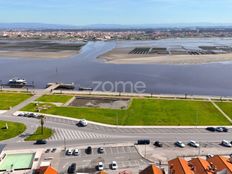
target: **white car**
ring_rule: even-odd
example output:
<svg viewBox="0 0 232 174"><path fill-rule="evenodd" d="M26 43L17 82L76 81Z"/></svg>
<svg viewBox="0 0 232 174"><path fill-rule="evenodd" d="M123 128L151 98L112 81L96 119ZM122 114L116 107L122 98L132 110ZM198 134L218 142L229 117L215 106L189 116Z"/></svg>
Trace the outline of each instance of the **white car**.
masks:
<svg viewBox="0 0 232 174"><path fill-rule="evenodd" d="M85 119L81 119L83 120L80 120L78 124L81 126L86 127L88 124L86 120Z"/></svg>
<svg viewBox="0 0 232 174"><path fill-rule="evenodd" d="M179 141L178 141L174 144L177 146L183 148L185 147L185 144L183 142Z"/></svg>
<svg viewBox="0 0 232 174"><path fill-rule="evenodd" d="M78 156L80 153L79 149L74 149L73 151L73 155L76 156Z"/></svg>
<svg viewBox="0 0 232 174"><path fill-rule="evenodd" d="M232 147L231 143L229 141L225 140L223 140L221 144L226 147Z"/></svg>
<svg viewBox="0 0 232 174"><path fill-rule="evenodd" d="M111 166L112 170L117 170L118 166L116 161L112 161Z"/></svg>
<svg viewBox="0 0 232 174"><path fill-rule="evenodd" d="M104 170L104 166L103 162L99 162L97 167L98 167L99 172L100 171Z"/></svg>
<svg viewBox="0 0 232 174"><path fill-rule="evenodd" d="M189 143L190 146L198 148L200 145L200 144L195 141L191 140Z"/></svg>
<svg viewBox="0 0 232 174"><path fill-rule="evenodd" d="M73 154L73 150L71 149L67 149L66 154L66 155L71 156Z"/></svg>

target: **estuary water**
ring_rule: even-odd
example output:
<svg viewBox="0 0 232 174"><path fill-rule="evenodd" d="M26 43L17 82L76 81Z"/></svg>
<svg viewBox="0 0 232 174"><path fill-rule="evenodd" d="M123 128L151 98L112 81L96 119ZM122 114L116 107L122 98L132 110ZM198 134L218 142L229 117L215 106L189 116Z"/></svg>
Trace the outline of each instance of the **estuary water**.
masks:
<svg viewBox="0 0 232 174"><path fill-rule="evenodd" d="M168 65L146 64L128 64L124 65L118 64L108 64L98 60L97 57L106 52L116 47L129 47L143 45L163 46L174 47L184 44L188 47L194 48L198 45L205 45L209 44L222 45L228 45L232 46L232 39L218 39L170 39L159 41L126 41L88 42L81 50L80 54L66 59L42 59L6 58L0 58L0 78L5 84L11 78L16 77L25 78L30 83L34 82L36 88L44 88L48 82L57 82L70 83L74 82L76 86L93 87L93 82L98 81L106 82L107 81L114 83L118 81L131 82L135 83L140 80L146 84L146 92L150 93L165 94L182 94L186 93L194 95L209 95L232 96L232 62L214 63L195 65ZM134 92L129 89L128 92Z"/></svg>

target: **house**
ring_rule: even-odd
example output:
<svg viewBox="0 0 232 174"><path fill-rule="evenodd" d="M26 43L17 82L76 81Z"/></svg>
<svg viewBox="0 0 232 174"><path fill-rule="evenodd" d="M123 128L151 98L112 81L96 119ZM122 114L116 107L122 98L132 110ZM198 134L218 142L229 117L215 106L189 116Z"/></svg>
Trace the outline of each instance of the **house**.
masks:
<svg viewBox="0 0 232 174"><path fill-rule="evenodd" d="M168 161L169 169L169 174L194 174L193 167L189 165L188 161L184 160L186 159L181 158L178 158Z"/></svg>
<svg viewBox="0 0 232 174"><path fill-rule="evenodd" d="M47 167L41 167L35 171L35 174L58 174L58 173L55 169L50 166L45 166Z"/></svg>
<svg viewBox="0 0 232 174"><path fill-rule="evenodd" d="M104 171L100 171L100 172L97 173L99 174L108 174Z"/></svg>
<svg viewBox="0 0 232 174"><path fill-rule="evenodd" d="M193 170L195 174L214 174L216 172L213 167L208 161L201 158L193 158L193 159L189 161L189 165L193 167L194 168Z"/></svg>
<svg viewBox="0 0 232 174"><path fill-rule="evenodd" d="M149 166L145 169L138 174L163 174L163 171L161 169L154 165L151 165Z"/></svg>
<svg viewBox="0 0 232 174"><path fill-rule="evenodd" d="M207 159L207 160L218 173L220 172L223 173L223 171L227 174L232 174L232 160L229 158L224 157L217 155L216 155L212 157Z"/></svg>

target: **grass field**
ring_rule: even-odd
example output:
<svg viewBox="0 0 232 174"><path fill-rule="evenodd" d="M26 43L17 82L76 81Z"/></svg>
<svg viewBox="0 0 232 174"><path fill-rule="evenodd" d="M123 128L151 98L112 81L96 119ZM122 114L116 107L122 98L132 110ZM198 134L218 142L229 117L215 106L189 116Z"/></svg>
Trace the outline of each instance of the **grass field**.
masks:
<svg viewBox="0 0 232 174"><path fill-rule="evenodd" d="M232 102L216 102L216 104L229 116L232 120Z"/></svg>
<svg viewBox="0 0 232 174"><path fill-rule="evenodd" d="M36 101L47 102L61 103L65 103L72 98L72 96L64 95L45 95L43 96L36 100Z"/></svg>
<svg viewBox="0 0 232 174"><path fill-rule="evenodd" d="M8 93L0 92L0 110L7 110L11 107L12 107L22 102L32 96L30 95L32 94L20 93L15 93L17 92L12 93Z"/></svg>
<svg viewBox="0 0 232 174"><path fill-rule="evenodd" d="M123 125L230 125L227 119L225 119L222 115L210 102L200 101L174 100L168 100L146 99L133 99L130 107L126 110L114 110L110 109L88 108L64 107L56 107L54 106L46 110L43 110L44 113L59 115L75 118L84 118L92 121L116 125L116 124ZM31 104L26 107L22 110L29 111L35 111L35 105Z"/></svg>
<svg viewBox="0 0 232 174"><path fill-rule="evenodd" d="M34 141L43 139L47 139L51 137L53 135L53 131L52 130L48 128L44 128L44 132L42 135L41 128L42 127L38 127L36 131L34 132L35 133L25 139L25 141Z"/></svg>
<svg viewBox="0 0 232 174"><path fill-rule="evenodd" d="M25 131L26 127L24 124L11 122L0 121L0 141L9 139L17 136L21 134ZM5 129L6 125L7 122L8 128L9 129Z"/></svg>

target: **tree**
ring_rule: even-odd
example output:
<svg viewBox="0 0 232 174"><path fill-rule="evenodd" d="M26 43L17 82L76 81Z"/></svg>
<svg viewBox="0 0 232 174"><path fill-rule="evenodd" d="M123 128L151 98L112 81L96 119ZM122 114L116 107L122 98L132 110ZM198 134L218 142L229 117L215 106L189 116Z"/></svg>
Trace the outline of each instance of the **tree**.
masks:
<svg viewBox="0 0 232 174"><path fill-rule="evenodd" d="M40 118L41 130L42 135L44 133L44 129L45 119L46 119L44 115L40 115Z"/></svg>

